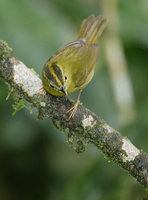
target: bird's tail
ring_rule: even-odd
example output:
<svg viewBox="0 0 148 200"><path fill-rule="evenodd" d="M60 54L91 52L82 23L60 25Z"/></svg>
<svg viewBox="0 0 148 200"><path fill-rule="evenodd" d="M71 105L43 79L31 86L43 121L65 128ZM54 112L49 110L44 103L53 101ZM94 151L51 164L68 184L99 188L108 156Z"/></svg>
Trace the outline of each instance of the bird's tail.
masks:
<svg viewBox="0 0 148 200"><path fill-rule="evenodd" d="M91 15L82 22L80 30L78 37L80 40L80 38L84 38L86 39L86 43L89 44L93 44L97 43L99 38L103 31L106 25L107 21L103 16L99 16L95 17L94 15Z"/></svg>

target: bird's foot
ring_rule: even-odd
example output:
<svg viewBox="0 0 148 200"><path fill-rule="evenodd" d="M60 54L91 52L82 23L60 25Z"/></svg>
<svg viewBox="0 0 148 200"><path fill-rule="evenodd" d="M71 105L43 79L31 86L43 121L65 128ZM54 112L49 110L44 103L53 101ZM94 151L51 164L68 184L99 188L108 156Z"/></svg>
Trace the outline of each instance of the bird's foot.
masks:
<svg viewBox="0 0 148 200"><path fill-rule="evenodd" d="M78 101L74 104L75 105L71 107L66 113L70 113L70 116L68 117L68 121L72 118L73 118L77 110L79 103L79 101Z"/></svg>

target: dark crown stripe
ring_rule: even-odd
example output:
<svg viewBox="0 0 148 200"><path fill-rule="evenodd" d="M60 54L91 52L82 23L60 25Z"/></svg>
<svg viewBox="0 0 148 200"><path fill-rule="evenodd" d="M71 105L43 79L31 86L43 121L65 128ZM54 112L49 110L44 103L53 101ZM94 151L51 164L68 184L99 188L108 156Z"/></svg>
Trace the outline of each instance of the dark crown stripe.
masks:
<svg viewBox="0 0 148 200"><path fill-rule="evenodd" d="M56 85L59 86L59 84L57 82L56 78L53 76L52 75L48 67L49 66L45 66L45 74L48 79Z"/></svg>
<svg viewBox="0 0 148 200"><path fill-rule="evenodd" d="M54 72L61 83L61 85L64 85L63 76L62 77L62 72L59 66L58 66L54 63L53 62L52 67L54 71Z"/></svg>

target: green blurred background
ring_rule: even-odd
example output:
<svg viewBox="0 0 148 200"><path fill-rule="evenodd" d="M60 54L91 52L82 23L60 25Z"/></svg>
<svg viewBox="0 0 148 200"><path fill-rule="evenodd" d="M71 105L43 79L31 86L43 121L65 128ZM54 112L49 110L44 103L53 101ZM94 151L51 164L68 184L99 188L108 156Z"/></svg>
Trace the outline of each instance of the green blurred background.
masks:
<svg viewBox="0 0 148 200"><path fill-rule="evenodd" d="M119 131L126 136L139 148L148 152L148 50L148 0L78 0L0 0L0 39L5 40L14 51L16 56L28 66L41 74L42 67L49 57L60 47L71 41L76 39L82 20L91 14L99 15L103 14L108 16L108 27L100 40L100 54L99 61L97 65L94 78L82 93L81 100L85 106L107 121L108 124ZM0 200L47 200L51 199L58 200L137 200L147 199L148 195L142 186L138 183L126 172L119 168L116 164L108 162L96 148L90 145L85 153L77 155L67 142L66 136L57 130L49 120L35 121L35 110L32 115L25 109L19 111L15 116L11 116L13 111L12 106L14 102L11 97L6 101L9 90L7 85L0 78ZM126 69L126 75L130 81L128 82L130 101L128 110L124 116L124 120L120 120L121 110L126 110L120 102L115 93L115 85L120 85L120 77L114 86L113 79L113 74L116 74L116 69L111 69L109 60L106 51L107 45L113 41L112 37L118 40L124 64L123 69ZM117 14L115 18L117 18L119 26L115 27L112 18L112 14L114 14L114 8ZM115 63L118 53L115 58L110 57ZM117 52L113 47L110 51ZM125 97L127 91L123 91ZM133 117L128 118L129 115Z"/></svg>

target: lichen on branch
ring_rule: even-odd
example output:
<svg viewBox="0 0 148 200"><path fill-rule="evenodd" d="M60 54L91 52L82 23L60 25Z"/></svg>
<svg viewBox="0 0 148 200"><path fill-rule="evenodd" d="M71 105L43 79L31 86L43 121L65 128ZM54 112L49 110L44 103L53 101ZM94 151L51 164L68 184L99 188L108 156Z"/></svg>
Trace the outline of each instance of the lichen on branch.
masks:
<svg viewBox="0 0 148 200"><path fill-rule="evenodd" d="M94 144L97 148L101 150L107 159L117 163L121 167L128 171L138 181L146 188L148 188L148 155L137 148L125 137L124 137L118 132L112 128L103 120L87 109L80 105L79 104L78 109L75 115L71 120L67 120L68 118L66 111L70 109L73 104L72 100L65 97L60 98L52 96L45 91L42 85L42 81L40 79L37 74L27 67L20 61L15 57L12 51L4 41L0 41L0 75L10 86L12 94L16 102L18 102L22 99L27 101L31 103L31 105L37 109L37 118L42 119L47 118L52 120L55 126L66 134L69 144L73 147L75 151L79 153L84 152L86 148L88 143Z"/></svg>

